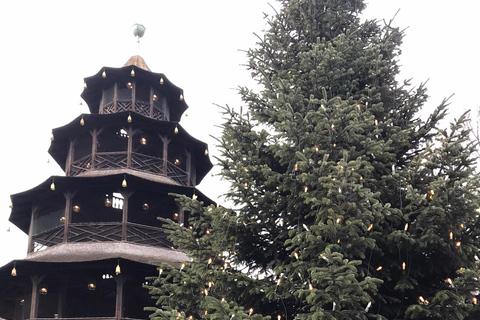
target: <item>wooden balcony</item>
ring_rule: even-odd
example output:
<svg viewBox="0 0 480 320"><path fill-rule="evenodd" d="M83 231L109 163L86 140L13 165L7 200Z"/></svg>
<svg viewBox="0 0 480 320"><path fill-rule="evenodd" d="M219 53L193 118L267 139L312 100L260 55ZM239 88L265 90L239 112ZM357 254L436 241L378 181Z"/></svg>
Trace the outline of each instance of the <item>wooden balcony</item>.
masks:
<svg viewBox="0 0 480 320"><path fill-rule="evenodd" d="M126 241L130 243L134 243L143 245L159 247L171 247L172 243L167 238L164 229L129 222L125 224L126 232L126 239L124 235L122 222L97 222L93 223L70 223L68 231L67 242L113 242ZM37 234L33 235L33 252L39 251L51 246L64 242L64 226L63 225L42 232Z"/></svg>
<svg viewBox="0 0 480 320"><path fill-rule="evenodd" d="M189 182L189 174L178 166L161 158L131 151L130 160L128 151L120 151L118 152L100 152L95 154L94 164L92 166L92 156L88 155L77 160L71 163L69 175L72 176L78 176L90 171L99 170L112 170L125 168L167 177L179 184L183 186L188 186L193 184L193 182ZM165 166L167 170L165 171Z"/></svg>

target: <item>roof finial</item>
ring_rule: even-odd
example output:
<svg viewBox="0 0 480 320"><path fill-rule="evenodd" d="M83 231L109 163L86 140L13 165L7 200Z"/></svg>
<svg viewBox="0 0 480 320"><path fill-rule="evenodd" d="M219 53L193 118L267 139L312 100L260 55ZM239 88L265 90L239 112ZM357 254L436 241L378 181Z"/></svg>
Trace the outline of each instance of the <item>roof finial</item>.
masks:
<svg viewBox="0 0 480 320"><path fill-rule="evenodd" d="M136 24L133 25L133 33L136 38L137 36L137 40L138 44L140 42L140 38L142 38L145 32L146 28L141 24L136 23Z"/></svg>

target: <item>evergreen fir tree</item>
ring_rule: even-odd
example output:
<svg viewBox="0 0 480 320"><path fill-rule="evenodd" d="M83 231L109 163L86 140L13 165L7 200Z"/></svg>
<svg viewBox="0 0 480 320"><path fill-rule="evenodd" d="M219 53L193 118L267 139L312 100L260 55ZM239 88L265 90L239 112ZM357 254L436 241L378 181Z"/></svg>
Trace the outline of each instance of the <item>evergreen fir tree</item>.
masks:
<svg viewBox="0 0 480 320"><path fill-rule="evenodd" d="M426 88L422 85L413 90L407 81L400 85L396 79L399 72L398 61L403 34L399 29L374 21L362 21L359 16L365 5L362 0L291 0L281 1L282 9L268 20L268 29L255 48L248 51L249 69L261 88L258 92L244 88L239 91L247 107L244 113L226 107L222 138L218 139L222 153L219 159L223 178L232 183L226 197L233 205L234 210L211 206L206 207L200 202L179 195L178 200L191 217L189 229L165 220L173 243L192 258L178 269L162 265L162 274L154 277L150 289L158 306L152 309L152 319L194 318L219 319L247 318L262 319L477 319L480 314L476 296L479 292L478 235L479 181L471 154L476 146L468 138L465 115L445 130L439 129L439 122L445 117L447 104L446 100L424 121L417 114L427 100Z"/></svg>

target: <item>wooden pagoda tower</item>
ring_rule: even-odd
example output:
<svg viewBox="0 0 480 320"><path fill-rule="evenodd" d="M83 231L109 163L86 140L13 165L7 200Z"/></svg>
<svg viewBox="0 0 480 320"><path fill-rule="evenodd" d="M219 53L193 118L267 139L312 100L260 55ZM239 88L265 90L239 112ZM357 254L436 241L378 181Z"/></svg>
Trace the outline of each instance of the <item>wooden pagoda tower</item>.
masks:
<svg viewBox="0 0 480 320"><path fill-rule="evenodd" d="M96 75L86 78L82 97L88 105L90 113L81 115L65 126L54 129L49 153L65 172L66 176L54 176L32 189L11 196L13 206L9 220L28 235L28 248L26 259L13 261L0 268L0 318L11 319L72 318L147 319L149 314L142 309L154 303L145 287L145 277L157 274L156 262L165 262L175 266L187 258L184 254L174 249L166 237L158 217L169 218L188 226L188 218L174 200L173 193L196 197L208 203L212 202L194 188L213 166L209 159L207 145L189 135L178 123L187 106L181 89L172 84L165 75L151 72L142 57L133 55L122 68L103 67Z"/></svg>

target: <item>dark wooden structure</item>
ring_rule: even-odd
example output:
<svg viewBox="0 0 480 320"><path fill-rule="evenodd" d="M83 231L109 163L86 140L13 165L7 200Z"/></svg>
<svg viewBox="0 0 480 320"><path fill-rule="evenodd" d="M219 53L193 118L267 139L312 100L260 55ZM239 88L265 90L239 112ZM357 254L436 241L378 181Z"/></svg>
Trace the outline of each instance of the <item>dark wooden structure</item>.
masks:
<svg viewBox="0 0 480 320"><path fill-rule="evenodd" d="M194 188L212 167L206 144L191 137L178 123L187 106L181 89L173 85L163 74L152 73L141 56L134 56L121 68L103 68L95 75L85 79L85 88L82 96L92 113L82 115L63 127L54 129L49 152L67 175L51 177L41 184L27 191L10 196L13 204L10 221L29 235L27 257L10 263L0 268L0 318L20 320L49 318L120 319L124 318L147 319L148 315L142 308L153 304L145 287L145 277L157 274L157 263L161 261L175 266L186 259L184 254L174 249L166 236L158 217L169 218L188 226L188 218L177 205L171 193L197 196L200 200L211 203L209 199Z"/></svg>

